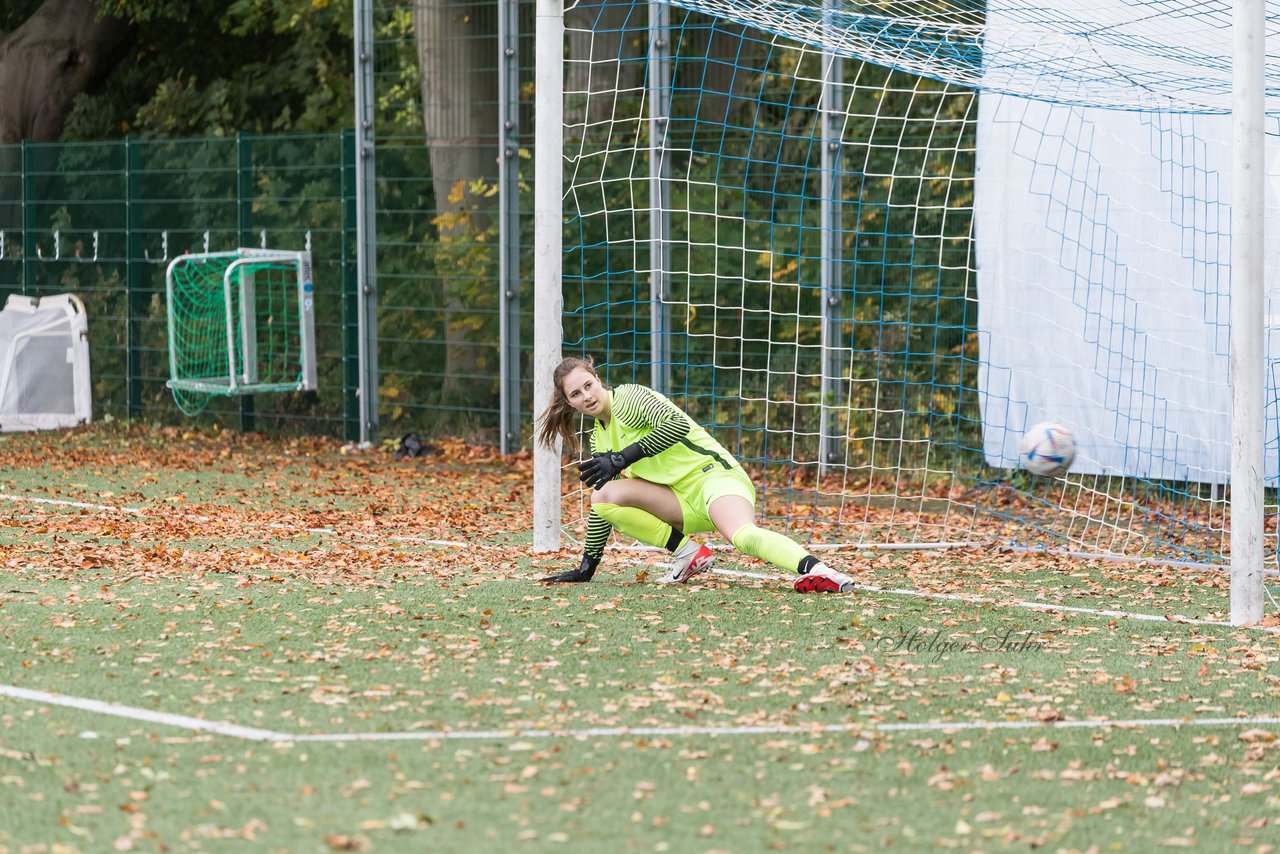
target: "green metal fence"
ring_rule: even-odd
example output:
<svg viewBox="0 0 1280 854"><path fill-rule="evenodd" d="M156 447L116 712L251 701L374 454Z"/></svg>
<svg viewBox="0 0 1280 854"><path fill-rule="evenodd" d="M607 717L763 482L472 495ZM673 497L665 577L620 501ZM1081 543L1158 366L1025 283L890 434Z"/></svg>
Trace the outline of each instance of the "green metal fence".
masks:
<svg viewBox="0 0 1280 854"><path fill-rule="evenodd" d="M180 417L165 384L168 377L164 276L167 262L179 254L251 246L311 250L314 258L320 393L216 399L208 415L243 428L355 436L355 422L354 137L349 131L323 135L145 140L0 146L0 300L13 293L37 297L72 291L84 301L89 324L94 416L175 420Z"/></svg>
<svg viewBox="0 0 1280 854"><path fill-rule="evenodd" d="M179 253L222 250L245 246L311 250L315 268L319 393L215 399L202 417L247 429L360 437L359 289L357 171L373 161L372 225L364 243L376 256L374 333L377 437L394 437L410 430L518 446L530 436L532 304L530 153L531 146L532 2L507 0L499 16L492 2L457 4L458 17L430 18L411 0L372 0L372 157L367 161L357 132L180 139L141 139L0 146L0 301L12 292L37 296L74 291L86 304L90 332L94 415L184 422L169 393L164 286L165 263ZM468 92L469 128L452 129L434 98L445 98L455 84Z"/></svg>
<svg viewBox="0 0 1280 854"><path fill-rule="evenodd" d="M529 440L532 391L532 230L531 149L532 145L533 3L529 0L421 4L410 0L370 0L374 140L376 155L376 222L379 427L384 437L408 430L456 435L516 447ZM511 411L502 412L504 395Z"/></svg>

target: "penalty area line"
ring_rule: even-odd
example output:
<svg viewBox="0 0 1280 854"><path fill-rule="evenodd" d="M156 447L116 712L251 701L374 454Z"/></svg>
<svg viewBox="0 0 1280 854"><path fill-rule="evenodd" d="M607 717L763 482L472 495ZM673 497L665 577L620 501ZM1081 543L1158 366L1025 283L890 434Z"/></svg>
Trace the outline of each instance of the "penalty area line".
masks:
<svg viewBox="0 0 1280 854"><path fill-rule="evenodd" d="M935 732L1058 729L1120 729L1202 727L1280 726L1280 716L1192 718L1037 720L882 722L854 722L818 725L634 726L528 729L458 730L300 734L237 725L103 701L0 684L0 696L47 705L71 708L91 713L251 741L287 743L333 743L411 741L496 741L516 739L565 739L651 737L677 738L707 736L781 735L808 736L828 734L865 735L902 732Z"/></svg>

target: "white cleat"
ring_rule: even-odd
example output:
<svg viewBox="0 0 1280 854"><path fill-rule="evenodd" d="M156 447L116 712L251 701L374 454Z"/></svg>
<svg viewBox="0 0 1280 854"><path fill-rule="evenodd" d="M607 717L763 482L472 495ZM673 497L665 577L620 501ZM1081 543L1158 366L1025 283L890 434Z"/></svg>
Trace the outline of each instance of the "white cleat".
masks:
<svg viewBox="0 0 1280 854"><path fill-rule="evenodd" d="M794 583L794 589L800 593L847 593L853 591L857 585L851 577L830 568L819 562L808 573L800 576Z"/></svg>
<svg viewBox="0 0 1280 854"><path fill-rule="evenodd" d="M659 579L659 583L685 583L696 574L710 569L714 562L714 554L710 548L690 539L673 553L671 568L668 573Z"/></svg>

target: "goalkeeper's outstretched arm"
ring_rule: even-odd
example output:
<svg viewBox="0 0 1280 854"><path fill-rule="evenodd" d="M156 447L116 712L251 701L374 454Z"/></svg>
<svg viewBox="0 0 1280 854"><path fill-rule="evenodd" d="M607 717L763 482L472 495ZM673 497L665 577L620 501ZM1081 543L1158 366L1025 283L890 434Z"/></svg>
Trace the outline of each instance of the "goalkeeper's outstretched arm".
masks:
<svg viewBox="0 0 1280 854"><path fill-rule="evenodd" d="M560 582L586 582L591 580L602 559L604 548L613 526L593 508L589 517L586 543L580 566L576 569L544 577L540 581L553 583Z"/></svg>

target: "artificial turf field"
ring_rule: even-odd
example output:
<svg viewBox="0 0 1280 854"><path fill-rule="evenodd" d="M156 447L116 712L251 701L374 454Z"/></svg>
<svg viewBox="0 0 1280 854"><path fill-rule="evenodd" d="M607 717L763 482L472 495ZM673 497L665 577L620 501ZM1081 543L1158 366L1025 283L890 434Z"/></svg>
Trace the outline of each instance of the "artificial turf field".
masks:
<svg viewBox="0 0 1280 854"><path fill-rule="evenodd" d="M340 444L112 424L63 433L0 436L0 852L193 851L1002 851L1271 850L1280 803L1280 638L1273 629L1224 626L1228 580L1218 573L970 549L944 552L841 551L829 557L871 589L840 596L799 596L760 563L720 551L719 573L687 586L659 586L655 555L613 551L591 584L543 588L536 577L576 562L575 551L533 556L528 548L529 460L447 442L429 458L396 462L388 452L341 454Z"/></svg>

